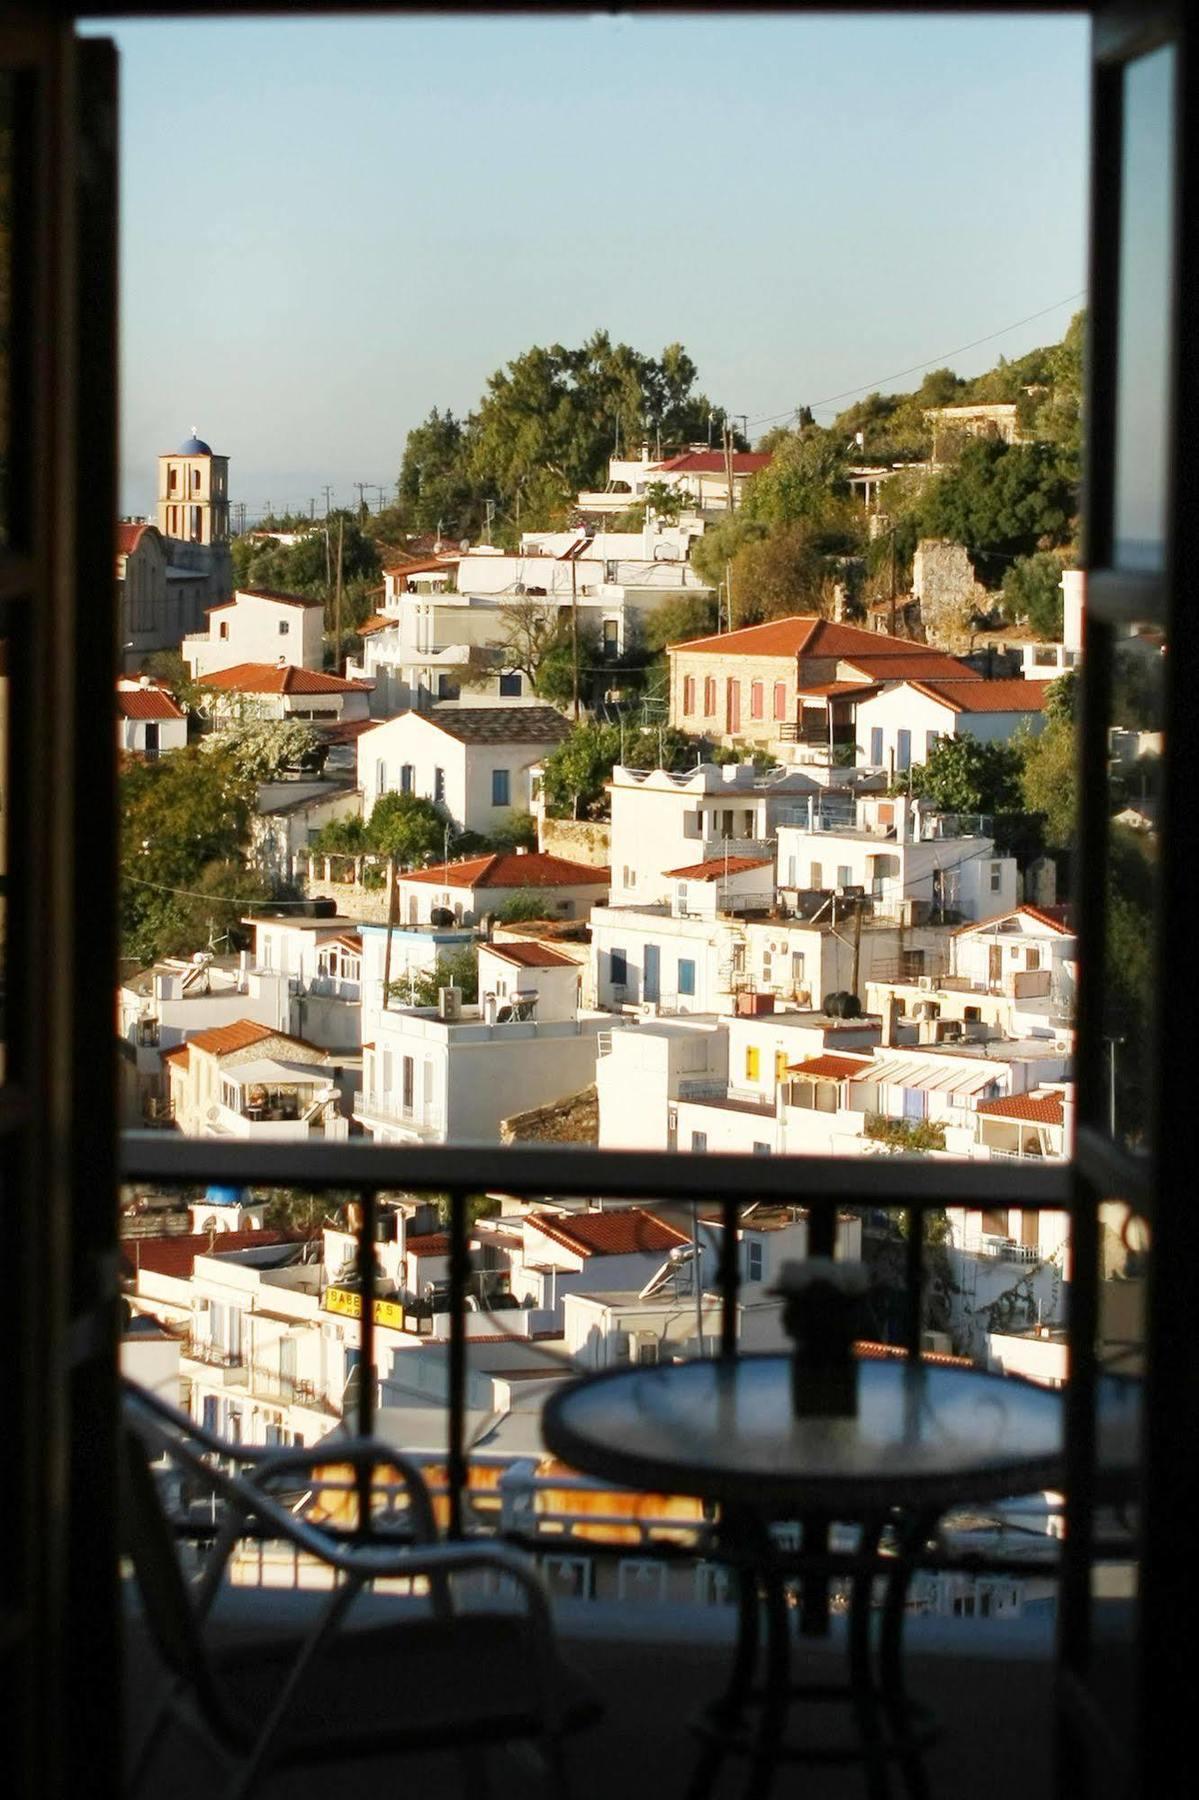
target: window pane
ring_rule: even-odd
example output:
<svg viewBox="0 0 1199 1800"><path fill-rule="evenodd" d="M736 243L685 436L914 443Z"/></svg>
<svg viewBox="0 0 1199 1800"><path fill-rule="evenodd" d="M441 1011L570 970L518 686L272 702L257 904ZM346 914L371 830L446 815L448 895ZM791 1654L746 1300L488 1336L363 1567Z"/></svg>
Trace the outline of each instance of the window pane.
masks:
<svg viewBox="0 0 1199 1800"><path fill-rule="evenodd" d="M1146 1147L1151 1087L1153 976L1159 855L1158 816L1164 744L1161 732L1165 645L1160 631L1150 626L1132 626L1119 636L1113 649L1112 706L1109 730L1109 797L1111 810L1104 1026L1109 1078L1108 1126L1114 1135L1132 1147Z"/></svg>
<svg viewBox="0 0 1199 1800"><path fill-rule="evenodd" d="M1169 326L1173 282L1171 234L1174 50L1168 45L1131 64L1125 72L1116 429L1114 548L1116 565L1132 569L1159 569L1163 565L1166 495L1166 437L1168 420Z"/></svg>

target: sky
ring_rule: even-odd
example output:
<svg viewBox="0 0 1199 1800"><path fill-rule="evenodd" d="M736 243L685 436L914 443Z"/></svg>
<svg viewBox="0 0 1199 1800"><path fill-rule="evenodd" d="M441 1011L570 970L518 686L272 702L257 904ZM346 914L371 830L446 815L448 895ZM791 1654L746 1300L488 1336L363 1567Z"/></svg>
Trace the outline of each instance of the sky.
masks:
<svg viewBox="0 0 1199 1800"><path fill-rule="evenodd" d="M885 380L915 364L948 362L967 376L1061 336L1084 287L1088 24L1078 17L941 18L908 14L895 18L729 16L98 22L88 32L116 38L122 56L122 511L152 510L156 454L179 445L193 428L230 461L230 493L253 516L267 505L322 510L327 482L335 505L356 500L355 481L393 489L408 431L435 407L470 410L491 372L535 343L579 344L597 327L649 354L681 340L713 402L755 421L856 389L913 387L920 375Z"/></svg>

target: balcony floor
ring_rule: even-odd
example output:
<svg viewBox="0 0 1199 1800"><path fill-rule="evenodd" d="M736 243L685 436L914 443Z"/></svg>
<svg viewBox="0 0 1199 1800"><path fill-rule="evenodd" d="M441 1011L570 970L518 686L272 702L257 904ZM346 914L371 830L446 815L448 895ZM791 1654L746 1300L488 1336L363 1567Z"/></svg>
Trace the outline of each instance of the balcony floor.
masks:
<svg viewBox="0 0 1199 1800"><path fill-rule="evenodd" d="M698 1643L678 1613L660 1618L635 1607L622 1609L623 1632L613 1607L560 1610L562 1649L599 1691L607 1710L601 1724L573 1741L569 1759L573 1800L612 1800L612 1795L670 1800L684 1792L696 1750L686 1719L722 1687L730 1647L715 1631ZM928 1756L932 1800L1011 1800L1014 1782L1022 1800L1051 1800L1052 1672L1049 1629L937 1620L927 1632L917 1626L908 1665L912 1696L935 1707L944 1735ZM356 1779L369 1781L372 1791L418 1792L424 1800L450 1800L467 1792L458 1760L448 1755L376 1760L357 1769L288 1771L257 1790L272 1800L329 1800ZM211 1800L217 1766L179 1732L167 1742L145 1794L154 1800ZM860 1770L782 1770L775 1791L823 1800L864 1800L865 1786ZM145 1643L135 1629L129 1645L128 1686L130 1723L140 1717L156 1680ZM498 1796L543 1792L528 1762L504 1751L491 1757L492 1791ZM798 1678L840 1678L840 1642L829 1643L795 1644L794 1669ZM1102 1658L1105 1715L1128 1704L1127 1653L1113 1645ZM845 1730L846 1709L805 1707L792 1714L810 1733ZM743 1792L746 1764L730 1758L714 1800ZM287 1594L271 1600L276 1620L308 1597ZM394 1683L396 1673L379 1668L379 1680Z"/></svg>

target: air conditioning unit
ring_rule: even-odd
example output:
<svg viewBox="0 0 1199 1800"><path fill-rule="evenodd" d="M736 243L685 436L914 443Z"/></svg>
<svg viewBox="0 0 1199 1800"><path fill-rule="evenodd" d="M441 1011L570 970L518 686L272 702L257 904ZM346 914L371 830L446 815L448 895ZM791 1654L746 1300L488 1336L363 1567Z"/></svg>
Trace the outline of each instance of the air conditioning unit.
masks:
<svg viewBox="0 0 1199 1800"><path fill-rule="evenodd" d="M934 990L934 982L933 977L926 975L920 975L917 979L918 988L923 992L930 992Z"/></svg>

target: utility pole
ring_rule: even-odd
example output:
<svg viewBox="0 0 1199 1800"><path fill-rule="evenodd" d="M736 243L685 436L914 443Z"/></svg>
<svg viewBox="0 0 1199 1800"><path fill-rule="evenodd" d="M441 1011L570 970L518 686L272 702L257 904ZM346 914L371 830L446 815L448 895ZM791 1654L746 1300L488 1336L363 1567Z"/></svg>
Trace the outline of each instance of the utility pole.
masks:
<svg viewBox="0 0 1199 1800"><path fill-rule="evenodd" d="M733 592L731 576L731 561L726 559L725 599L726 631L732 632L733 628Z"/></svg>
<svg viewBox="0 0 1199 1800"><path fill-rule="evenodd" d="M351 484L359 492L359 516L361 517L364 511L368 511L364 498L365 489L372 484L359 481Z"/></svg>
<svg viewBox="0 0 1199 1800"><path fill-rule="evenodd" d="M855 919L851 984L851 990L856 997L858 993L860 972L860 955L863 903L862 898L858 897L855 902Z"/></svg>
<svg viewBox="0 0 1199 1800"><path fill-rule="evenodd" d="M313 496L310 500L310 520L314 521L315 517L315 499Z"/></svg>
<svg viewBox="0 0 1199 1800"><path fill-rule="evenodd" d="M577 552L571 555L571 619L572 641L572 683L573 717L576 724L579 718L579 654L578 631L577 590Z"/></svg>
<svg viewBox="0 0 1199 1800"><path fill-rule="evenodd" d="M340 673L342 632L341 627L343 568L343 553L344 519L339 517L339 527L335 608L334 673Z"/></svg>
<svg viewBox="0 0 1199 1800"><path fill-rule="evenodd" d="M388 913L383 984L383 1011L388 1010L390 1001L390 986L393 930L398 922L399 904L396 859L394 855L389 858L388 869Z"/></svg>
<svg viewBox="0 0 1199 1800"><path fill-rule="evenodd" d="M723 428L723 436L728 509L731 515L735 508L733 460L733 434L731 424L726 416Z"/></svg>
<svg viewBox="0 0 1199 1800"><path fill-rule="evenodd" d="M325 517L328 518L330 512L332 488L330 484L324 484L323 491L325 503Z"/></svg>
<svg viewBox="0 0 1199 1800"><path fill-rule="evenodd" d="M495 509L495 501L488 498L485 502L486 515L485 520L485 543L490 547L491 543L492 525Z"/></svg>

